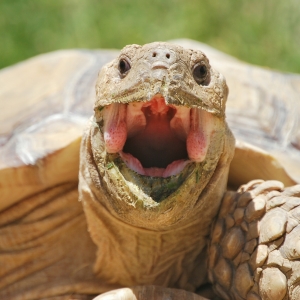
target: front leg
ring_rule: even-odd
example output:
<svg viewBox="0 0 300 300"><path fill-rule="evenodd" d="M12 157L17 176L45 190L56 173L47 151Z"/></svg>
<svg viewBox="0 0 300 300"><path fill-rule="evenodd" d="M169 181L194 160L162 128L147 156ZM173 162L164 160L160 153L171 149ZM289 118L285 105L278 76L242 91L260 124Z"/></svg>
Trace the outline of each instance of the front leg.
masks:
<svg viewBox="0 0 300 300"><path fill-rule="evenodd" d="M166 288L157 286L153 286L147 285L149 286L139 286L128 288L123 288L111 291L98 296L93 300L148 300L152 299L159 300L208 300L208 299L187 291L178 289Z"/></svg>
<svg viewBox="0 0 300 300"><path fill-rule="evenodd" d="M300 185L285 188L281 182L256 180L241 187L238 192L227 192L224 197L218 218L215 223L211 235L211 241L209 249L209 277L214 286L216 292L224 299L245 299L249 300L268 299L280 300L285 299L300 299Z"/></svg>

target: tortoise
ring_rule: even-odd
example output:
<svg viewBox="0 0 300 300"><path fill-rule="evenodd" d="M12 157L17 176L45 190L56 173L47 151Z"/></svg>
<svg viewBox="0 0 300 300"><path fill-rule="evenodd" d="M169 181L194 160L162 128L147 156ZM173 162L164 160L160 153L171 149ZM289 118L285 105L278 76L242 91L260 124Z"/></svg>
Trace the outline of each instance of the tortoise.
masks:
<svg viewBox="0 0 300 300"><path fill-rule="evenodd" d="M1 126L0 171L0 299L137 299L299 299L300 257L299 239L300 169L300 152L299 107L300 76L272 71L241 62L206 45L191 40L177 40L170 43L159 42L143 45L130 45L121 50L65 50L41 55L0 71ZM228 87L220 71L225 75L230 91L227 103Z"/></svg>

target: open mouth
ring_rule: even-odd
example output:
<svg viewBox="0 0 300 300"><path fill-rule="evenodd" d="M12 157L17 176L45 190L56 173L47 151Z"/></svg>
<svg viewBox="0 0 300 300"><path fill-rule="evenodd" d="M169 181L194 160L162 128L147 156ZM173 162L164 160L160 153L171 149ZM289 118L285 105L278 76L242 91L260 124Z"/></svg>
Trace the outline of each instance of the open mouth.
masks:
<svg viewBox="0 0 300 300"><path fill-rule="evenodd" d="M202 162L205 158L213 129L213 116L206 111L198 108L189 108L181 106L167 105L163 95L157 94L150 101L144 102L134 102L127 104L114 103L105 107L103 112L104 128L104 137L107 154L118 153L127 166L127 167L141 175L164 178L179 174L185 167L188 164L192 162Z"/></svg>

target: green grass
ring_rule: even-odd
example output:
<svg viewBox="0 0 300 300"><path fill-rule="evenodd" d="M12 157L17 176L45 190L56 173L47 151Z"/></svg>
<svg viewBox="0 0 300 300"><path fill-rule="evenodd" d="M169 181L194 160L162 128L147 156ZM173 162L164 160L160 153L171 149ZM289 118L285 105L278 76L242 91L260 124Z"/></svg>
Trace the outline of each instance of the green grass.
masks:
<svg viewBox="0 0 300 300"><path fill-rule="evenodd" d="M300 6L298 0L205 0L131 0L24 0L0 0L0 68L4 67L38 54L64 48L121 48L127 44L134 43L142 44L159 40L165 40L184 37L201 41L248 62L285 71L300 73Z"/></svg>

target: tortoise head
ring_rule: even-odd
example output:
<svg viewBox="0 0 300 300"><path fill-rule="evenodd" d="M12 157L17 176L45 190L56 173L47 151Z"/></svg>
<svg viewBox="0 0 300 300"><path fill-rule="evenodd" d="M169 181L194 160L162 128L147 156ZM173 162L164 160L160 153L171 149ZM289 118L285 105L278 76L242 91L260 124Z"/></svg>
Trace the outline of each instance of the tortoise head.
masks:
<svg viewBox="0 0 300 300"><path fill-rule="evenodd" d="M234 139L225 121L225 106L228 90L224 77L212 68L207 57L201 52L166 43L153 43L142 46L136 45L125 46L118 58L105 66L100 72L96 86L97 99L94 107L95 115L88 133L89 139L83 142L82 151L88 151L95 168L92 178L99 191L98 199L115 214L128 222L138 226L145 226L145 217L150 228L174 224L183 219L190 220L194 218L199 206L205 207L213 201L216 208L226 187L228 168L234 152ZM211 193L216 199L203 200ZM107 199L103 200L104 193Z"/></svg>

